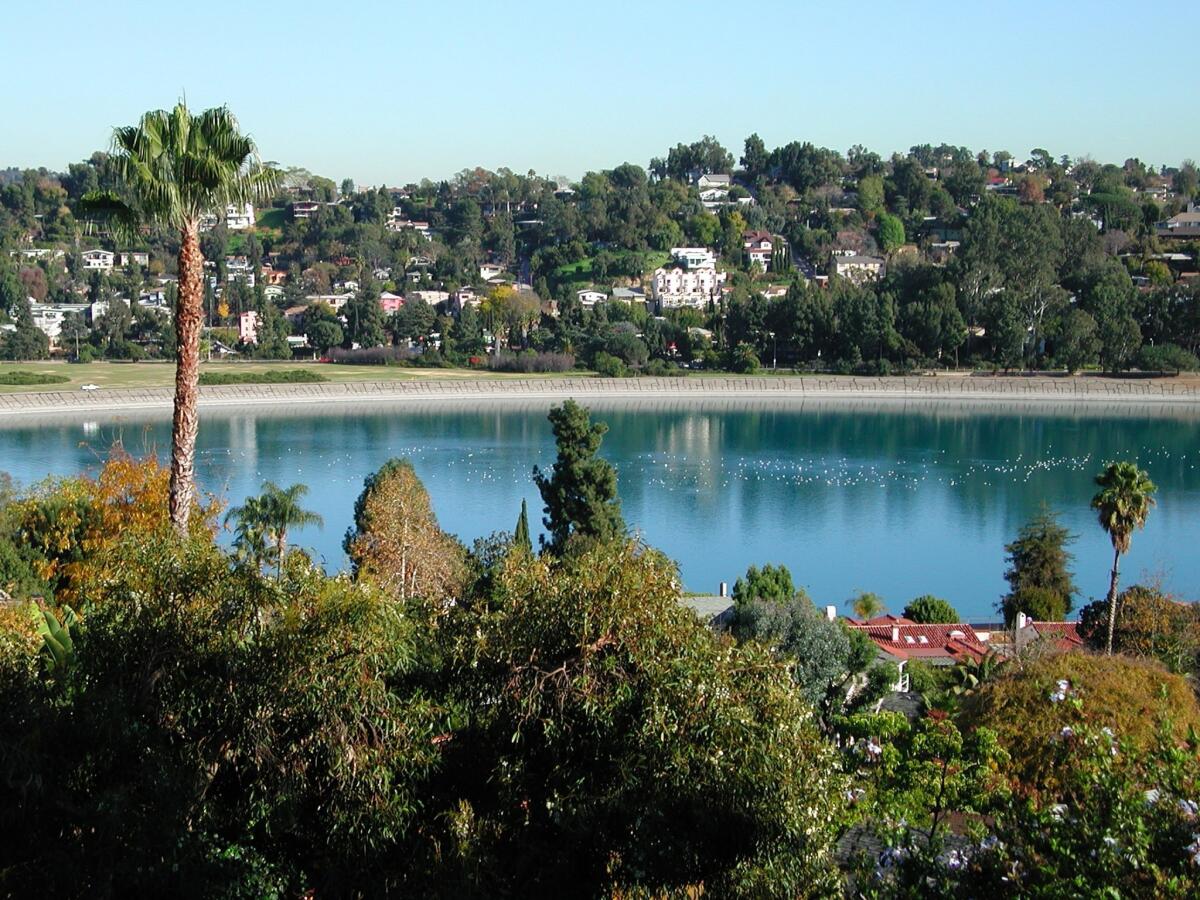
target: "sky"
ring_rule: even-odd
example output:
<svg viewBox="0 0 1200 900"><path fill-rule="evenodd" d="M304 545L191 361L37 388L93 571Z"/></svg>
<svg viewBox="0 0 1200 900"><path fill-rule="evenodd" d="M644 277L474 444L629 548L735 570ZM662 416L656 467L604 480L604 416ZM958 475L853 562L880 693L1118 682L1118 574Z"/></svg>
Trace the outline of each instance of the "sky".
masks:
<svg viewBox="0 0 1200 900"><path fill-rule="evenodd" d="M1169 36L1194 25L1195 3L1160 0L1140 11L1126 3L1013 0L1001 5L892 2L623 2L588 3L342 0L338 3L274 2L137 3L108 0L101 5L42 0L9 4L0 26L0 166L64 168L107 146L113 126L133 123L147 109L169 107L184 95L193 110L226 103L268 160L361 185L398 185L479 166L570 177L629 161L644 166L676 144L712 134L739 157L745 136L757 131L769 148L799 139L843 151L858 143L885 155L921 143L946 143L1025 156L1032 148L1120 163L1133 155L1154 167L1200 156L1200 76L1188 77L1193 55Z"/></svg>

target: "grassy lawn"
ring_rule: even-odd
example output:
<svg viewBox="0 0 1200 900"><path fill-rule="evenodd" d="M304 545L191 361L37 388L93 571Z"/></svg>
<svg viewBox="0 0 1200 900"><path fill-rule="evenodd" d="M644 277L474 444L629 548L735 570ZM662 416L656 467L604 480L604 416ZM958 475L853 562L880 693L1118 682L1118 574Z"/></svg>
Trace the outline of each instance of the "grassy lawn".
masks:
<svg viewBox="0 0 1200 900"><path fill-rule="evenodd" d="M593 258L588 258L574 263L566 264L553 270L552 279L557 283L591 283L593 279ZM649 251L641 253L633 251L617 251L613 255L622 261L613 267L618 270L625 270L623 262L628 256L637 256L640 260L639 264L643 274L649 273L668 262L670 257L666 251Z"/></svg>
<svg viewBox="0 0 1200 900"><path fill-rule="evenodd" d="M123 363L101 361L85 364L74 364L58 361L0 362L0 373L14 371L43 372L68 377L67 383L48 385L0 385L0 394L33 391L78 391L83 384L92 383L106 389L169 387L173 385L175 364L158 362ZM290 361L218 362L202 364L202 372L264 372L288 369L312 369L331 382L399 381L439 379L502 379L556 377L588 377L591 373L577 372L550 374L512 374L470 369L425 369L388 366L353 366Z"/></svg>

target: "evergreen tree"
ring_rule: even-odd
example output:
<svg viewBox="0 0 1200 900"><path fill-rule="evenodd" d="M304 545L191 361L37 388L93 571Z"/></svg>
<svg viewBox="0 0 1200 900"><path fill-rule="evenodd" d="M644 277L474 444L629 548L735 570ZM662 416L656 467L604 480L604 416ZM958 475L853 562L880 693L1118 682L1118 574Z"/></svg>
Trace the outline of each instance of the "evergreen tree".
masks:
<svg viewBox="0 0 1200 900"><path fill-rule="evenodd" d="M346 340L351 343L357 343L360 347L367 348L382 346L388 343L383 313L379 298L379 292L375 284L367 283L356 297L347 304L345 311L347 321Z"/></svg>
<svg viewBox="0 0 1200 900"><path fill-rule="evenodd" d="M1001 599L999 606L1007 625L1011 626L1020 611L1037 620L1061 621L1072 608L1072 597L1077 591L1068 567L1073 556L1066 548L1075 538L1048 509L1044 509L1021 529L1015 541L1007 545L1009 568L1004 575L1010 586L1010 592Z"/></svg>
<svg viewBox="0 0 1200 900"><path fill-rule="evenodd" d="M535 467L534 478L545 504L544 524L551 535L547 545L552 553L562 554L573 535L605 543L626 533L618 499L616 472L608 462L596 455L608 426L603 423L591 424L588 410L569 398L563 405L552 408L549 417L557 444L557 460L548 475Z"/></svg>
<svg viewBox="0 0 1200 900"><path fill-rule="evenodd" d="M523 499L521 505L521 509L515 530L513 542L514 546L521 548L532 554L532 543L529 528L527 509L527 502Z"/></svg>
<svg viewBox="0 0 1200 900"><path fill-rule="evenodd" d="M274 303L265 299L258 307L259 315L257 329L258 344L254 354L257 358L286 360L292 358L292 352L287 340L290 328L287 321Z"/></svg>
<svg viewBox="0 0 1200 900"><path fill-rule="evenodd" d="M12 360L26 360L45 359L49 354L49 342L47 337L34 323L28 299L21 296L8 311L16 326L15 331L5 333L0 344L0 358Z"/></svg>

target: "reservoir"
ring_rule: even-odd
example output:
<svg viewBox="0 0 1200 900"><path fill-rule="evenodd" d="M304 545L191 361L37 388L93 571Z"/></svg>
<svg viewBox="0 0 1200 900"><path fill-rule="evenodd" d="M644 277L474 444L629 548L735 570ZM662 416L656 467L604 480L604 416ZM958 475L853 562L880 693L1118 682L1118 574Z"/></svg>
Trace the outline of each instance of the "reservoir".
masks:
<svg viewBox="0 0 1200 900"><path fill-rule="evenodd" d="M942 596L973 621L995 620L995 603L1005 590L1005 545L1044 503L1075 535L1076 607L1105 594L1112 547L1088 506L1095 476L1110 459L1135 459L1158 485L1157 504L1122 564L1122 585L1155 580L1188 600L1200 593L1200 410L1190 404L1142 405L1087 401L1073 404L731 397L727 398L588 399L594 418L610 426L600 453L617 467L624 517L633 531L677 561L687 590L709 593L753 564L784 563L819 605L834 604L844 611L855 592L879 592L893 613L923 592ZM465 542L515 525L522 499L528 500L532 531L539 531L541 502L531 478L533 466L552 466L555 448L546 415L552 400L463 400L363 405L223 408L203 411L197 459L200 488L236 505L270 479L283 487L301 481L311 488L305 505L323 515L326 525L290 534L290 543L308 548L332 570L345 564L341 543L364 478L392 456L409 458L424 481L442 526ZM0 468L25 486L46 477L96 469L115 440L136 455L169 453L170 413L108 413L10 419L0 423Z"/></svg>

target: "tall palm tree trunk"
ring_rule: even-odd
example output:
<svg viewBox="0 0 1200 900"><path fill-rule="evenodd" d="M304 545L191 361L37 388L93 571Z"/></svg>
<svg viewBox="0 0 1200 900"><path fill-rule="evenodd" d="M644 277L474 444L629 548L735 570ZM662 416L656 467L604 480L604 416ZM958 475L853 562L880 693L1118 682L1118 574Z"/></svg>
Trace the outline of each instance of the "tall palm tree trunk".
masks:
<svg viewBox="0 0 1200 900"><path fill-rule="evenodd" d="M198 429L198 393L200 336L203 323L203 260L199 244L197 224L193 223L181 230L181 245L178 257L179 288L175 316L177 355L169 494L169 511L172 524L180 536L186 536L189 518L195 495L195 448Z"/></svg>
<svg viewBox="0 0 1200 900"><path fill-rule="evenodd" d="M286 529L280 529L277 544L276 577L277 582L281 580L283 559L286 551Z"/></svg>
<svg viewBox="0 0 1200 900"><path fill-rule="evenodd" d="M1112 656L1118 586L1120 550L1114 548L1114 558L1107 601L1108 607L1107 654Z"/></svg>

